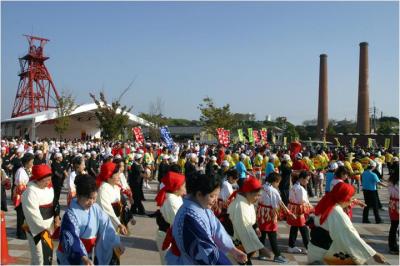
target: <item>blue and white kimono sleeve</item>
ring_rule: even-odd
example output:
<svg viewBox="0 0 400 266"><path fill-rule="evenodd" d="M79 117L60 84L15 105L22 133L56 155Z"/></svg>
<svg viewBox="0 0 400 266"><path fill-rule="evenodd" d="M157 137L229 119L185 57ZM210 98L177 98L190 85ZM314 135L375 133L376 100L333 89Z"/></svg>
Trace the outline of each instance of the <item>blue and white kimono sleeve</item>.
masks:
<svg viewBox="0 0 400 266"><path fill-rule="evenodd" d="M66 265L78 265L82 263L81 258L84 256L90 257L86 249L82 240L95 240L95 247L94 247L97 264L103 265L107 265L110 263L113 253L113 248L120 245L120 238L116 233L109 218L96 203L87 211L83 210L77 203L75 198L71 203L63 218L60 233L60 239L61 251L57 249L57 260L59 264Z"/></svg>
<svg viewBox="0 0 400 266"><path fill-rule="evenodd" d="M77 265L81 264L81 258L88 255L85 247L80 239L80 233L79 222L77 218L73 213L72 209L68 209L63 216L60 233L60 237L59 241L63 251L57 250L57 260L58 264L63 265Z"/></svg>
<svg viewBox="0 0 400 266"><path fill-rule="evenodd" d="M95 248L95 254L97 261L98 265L109 265L112 257L114 248L120 245L120 237L117 235L113 225L112 224L111 220L107 214L96 204L97 210L99 214L98 219L99 226L97 236L97 240Z"/></svg>
<svg viewBox="0 0 400 266"><path fill-rule="evenodd" d="M232 264L225 254L234 247L232 240L218 220L214 215L211 210L202 208L195 203L188 200L184 200L184 206L180 208L175 219L173 227L173 235L181 254L178 258L169 250L166 256L167 264L186 265L227 265Z"/></svg>

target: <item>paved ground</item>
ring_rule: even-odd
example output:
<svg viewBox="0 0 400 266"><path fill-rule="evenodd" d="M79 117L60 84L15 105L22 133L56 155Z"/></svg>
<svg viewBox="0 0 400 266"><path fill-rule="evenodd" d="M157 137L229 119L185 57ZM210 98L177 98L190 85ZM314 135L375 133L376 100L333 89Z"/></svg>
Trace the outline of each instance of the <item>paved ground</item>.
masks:
<svg viewBox="0 0 400 266"><path fill-rule="evenodd" d="M142 216L136 216L137 224L134 226L130 226L131 236L122 238L127 250L121 259L121 264L141 265L160 264L160 260L154 239L157 226L154 218ZM362 209L356 207L353 212L353 223L363 239L376 250L384 255L390 264L395 265L399 265L399 255L388 255L388 249L387 240L390 224L387 210L388 200L387 190L384 188L379 191L381 200L386 211L380 211L384 224L361 224ZM15 238L16 213L9 204L9 210L6 214L6 222L9 247L9 254L17 258L17 264L30 264L30 253L27 240L19 240ZM291 265L303 265L307 263L307 259L306 255L294 255L286 253L289 231L288 225L284 222L280 222L279 227L278 242L284 256L288 258ZM147 200L144 204L147 212L152 212L156 210L155 202L154 202L156 183L150 184L154 189L146 192L145 196ZM253 264L273 265L273 261L265 261L253 260ZM65 190L61 196L61 205L66 206L66 194ZM300 233L297 240L297 246L302 247L301 238ZM370 217L371 222L375 221L371 210ZM317 199L312 199L313 204L317 203ZM375 264L371 259L367 264ZM265 246L269 247L268 240ZM362 198L362 194L356 195Z"/></svg>

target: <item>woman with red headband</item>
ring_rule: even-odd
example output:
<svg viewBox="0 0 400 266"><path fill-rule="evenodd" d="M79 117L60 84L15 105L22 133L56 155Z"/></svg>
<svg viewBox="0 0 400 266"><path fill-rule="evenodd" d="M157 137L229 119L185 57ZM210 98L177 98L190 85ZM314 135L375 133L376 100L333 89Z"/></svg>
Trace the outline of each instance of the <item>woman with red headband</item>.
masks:
<svg viewBox="0 0 400 266"><path fill-rule="evenodd" d="M374 250L361 238L351 222L349 216L342 210L350 205L355 191L353 186L344 182L340 182L334 186L331 192L326 194L319 202L315 209L315 217L313 217L314 222L311 228L311 241L308 247L308 261L313 264L326 264L333 265L356 264L364 264L371 256L377 263L385 263L385 258Z"/></svg>
<svg viewBox="0 0 400 266"><path fill-rule="evenodd" d="M229 206L227 212L232 223L234 232L233 236L233 240L236 246L247 254L248 260L246 265L251 265L251 258L257 250L260 254L259 258L266 258L267 252L262 242L258 239L261 237L261 233L258 227L254 205L259 200L262 187L261 183L256 177L250 177L245 179L241 187L230 196L235 198Z"/></svg>
<svg viewBox="0 0 400 266"><path fill-rule="evenodd" d="M165 255L169 247L163 247L163 243L165 239L167 231L171 228L176 214L183 203L182 197L186 194L185 180L185 176L179 173L169 171L160 181L165 185L158 193L155 199L157 203L157 206L161 208L156 212L156 220L159 227L156 237L157 248L158 248L160 254L161 264L165 265Z"/></svg>
<svg viewBox="0 0 400 266"><path fill-rule="evenodd" d="M119 185L120 181L120 169L115 163L111 162L107 162L101 165L101 169L96 181L98 186L100 185L97 199L97 203L110 218L115 230L119 229L119 232L123 235L127 235L128 233L126 226L122 224L119 218L121 215L122 208L121 199L121 189Z"/></svg>
<svg viewBox="0 0 400 266"><path fill-rule="evenodd" d="M53 204L54 196L54 192L51 181L52 172L49 166L43 164L33 166L32 171L32 175L26 189L22 195L22 208L25 215L26 224L22 227L25 229L31 250L31 265L52 265L53 243L51 237L56 228L60 226L59 210L57 210Z"/></svg>

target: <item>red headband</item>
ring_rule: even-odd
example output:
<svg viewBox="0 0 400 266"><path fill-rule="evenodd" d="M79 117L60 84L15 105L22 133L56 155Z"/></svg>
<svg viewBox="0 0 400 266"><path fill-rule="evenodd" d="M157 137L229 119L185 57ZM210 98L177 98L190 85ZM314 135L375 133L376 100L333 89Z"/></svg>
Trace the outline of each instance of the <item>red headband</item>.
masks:
<svg viewBox="0 0 400 266"><path fill-rule="evenodd" d="M181 174L175 172L169 171L161 180L161 181L165 186L160 190L155 199L157 203L157 206L162 206L166 198L166 193L169 192L173 192L178 190L185 182L185 176Z"/></svg>
<svg viewBox="0 0 400 266"><path fill-rule="evenodd" d="M111 178L117 166L115 163L111 162L107 162L103 164L102 164L99 175L97 176L96 181L97 186L100 186L102 182L104 182Z"/></svg>
<svg viewBox="0 0 400 266"><path fill-rule="evenodd" d="M326 220L328 216L333 209L336 204L341 202L345 202L350 200L354 194L355 190L353 186L349 184L342 182L336 184L333 188L331 192L327 193L319 202L315 208L315 215L320 215L320 224L322 225Z"/></svg>

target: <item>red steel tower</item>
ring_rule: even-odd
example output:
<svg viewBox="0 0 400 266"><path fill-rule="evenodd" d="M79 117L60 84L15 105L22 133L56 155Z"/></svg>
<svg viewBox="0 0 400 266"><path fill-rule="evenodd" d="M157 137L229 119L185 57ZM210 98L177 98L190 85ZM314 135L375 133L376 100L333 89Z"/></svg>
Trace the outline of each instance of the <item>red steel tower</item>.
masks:
<svg viewBox="0 0 400 266"><path fill-rule="evenodd" d="M13 108L12 117L17 117L47 110L51 108L56 108L57 102L59 95L52 80L51 76L44 63L49 57L44 57L44 46L49 41L48 39L27 35L23 35L27 38L29 45L29 50L27 54L19 59L21 70L19 74L20 78Z"/></svg>

